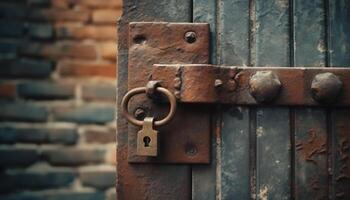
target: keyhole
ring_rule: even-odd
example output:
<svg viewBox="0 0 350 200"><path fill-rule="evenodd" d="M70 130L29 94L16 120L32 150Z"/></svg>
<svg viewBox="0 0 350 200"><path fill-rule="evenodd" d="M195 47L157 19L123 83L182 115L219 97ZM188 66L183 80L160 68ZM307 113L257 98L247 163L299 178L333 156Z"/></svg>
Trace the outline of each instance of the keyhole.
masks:
<svg viewBox="0 0 350 200"><path fill-rule="evenodd" d="M143 139L144 145L144 147L149 147L150 141L151 143L151 138L147 136L146 135Z"/></svg>

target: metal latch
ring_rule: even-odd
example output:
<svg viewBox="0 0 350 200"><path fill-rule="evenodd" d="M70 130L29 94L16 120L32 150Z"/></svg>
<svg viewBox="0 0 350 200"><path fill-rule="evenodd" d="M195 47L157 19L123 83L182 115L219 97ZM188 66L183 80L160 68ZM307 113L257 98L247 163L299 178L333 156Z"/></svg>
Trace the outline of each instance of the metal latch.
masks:
<svg viewBox="0 0 350 200"><path fill-rule="evenodd" d="M260 67L221 66L209 65L209 25L204 23L175 23L142 22L129 24L128 85L129 91L124 98L122 107L123 112L130 123L128 131L128 161L132 163L170 163L201 164L210 162L211 143L210 139L211 127L210 123L211 109L210 104L222 104L268 106L350 106L350 70L344 68ZM149 81L158 81L152 87L146 86ZM147 93L148 95L135 95L133 94ZM153 92L146 92L151 89Z"/></svg>
<svg viewBox="0 0 350 200"><path fill-rule="evenodd" d="M178 102L189 103L218 103L240 105L250 105L291 106L350 106L350 69L344 68L311 68L295 67L291 68L285 67L252 67L220 66L197 64L192 64L186 65L181 64L177 65L154 65L151 75L152 79L162 82L162 86L169 89L176 95ZM175 86L180 85L180 87Z"/></svg>

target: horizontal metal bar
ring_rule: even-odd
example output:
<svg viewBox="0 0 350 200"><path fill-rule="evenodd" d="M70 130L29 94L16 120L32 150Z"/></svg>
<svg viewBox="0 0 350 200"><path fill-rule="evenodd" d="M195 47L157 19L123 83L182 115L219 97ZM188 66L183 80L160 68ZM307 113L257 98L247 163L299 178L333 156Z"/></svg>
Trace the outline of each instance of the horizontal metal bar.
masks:
<svg viewBox="0 0 350 200"><path fill-rule="evenodd" d="M217 103L243 105L261 105L302 106L350 106L350 69L344 68L328 68L278 67L247 67L225 66L219 66L203 64L173 64L169 65L161 64L155 64L151 73L151 79L161 81L162 87L166 87L175 94L179 102L190 103Z"/></svg>

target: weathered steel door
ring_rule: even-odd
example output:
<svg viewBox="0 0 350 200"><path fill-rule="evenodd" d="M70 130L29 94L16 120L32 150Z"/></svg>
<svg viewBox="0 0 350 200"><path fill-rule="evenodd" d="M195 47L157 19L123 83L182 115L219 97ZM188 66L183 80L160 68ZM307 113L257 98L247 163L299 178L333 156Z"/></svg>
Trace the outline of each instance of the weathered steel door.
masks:
<svg viewBox="0 0 350 200"><path fill-rule="evenodd" d="M350 199L350 106L280 106L272 104L242 105L228 104L195 105L182 105L178 109L183 120L172 120L172 126L186 129L177 137L171 135L173 143L166 143L167 149L176 148L176 140L184 140L192 125L198 130L211 132L211 145L207 145L207 150L193 148L190 144L183 146L185 155L167 152L168 157L150 163L133 155L132 151L136 133L141 128L129 124L118 108L117 187L117 199L124 200L150 199L155 200L173 200L254 199ZM207 64L268 67L350 67L350 1L344 0L181 0L124 0L123 13L119 29L118 89L118 106L127 91L145 82L136 79L149 76L149 71L145 71L141 63L141 58L152 69L152 64L165 63ZM205 51L205 44L192 52L197 52L199 56L194 56L185 49L188 55L181 57L183 49L163 44L177 37L175 32L158 31L156 25L129 25L129 22L201 22L210 24L210 62ZM153 46L142 51L138 45L147 44L147 37L131 34L148 28L161 47ZM147 112L137 104L133 115L143 119L144 115L156 115L157 112ZM206 145L206 137L192 132L194 141L201 141L199 145ZM190 161L186 156L197 154L202 154ZM171 57L167 53L171 48L177 53ZM208 165L205 155L211 151ZM185 39L191 44L191 35L187 35ZM161 137L167 137L167 133L160 131ZM197 31L206 31L203 27L198 27ZM176 28L176 26L168 25L168 29ZM187 28L190 32L191 25L186 24ZM158 53L165 50L166 54ZM184 34L179 31L180 37ZM343 81L344 86L349 85Z"/></svg>

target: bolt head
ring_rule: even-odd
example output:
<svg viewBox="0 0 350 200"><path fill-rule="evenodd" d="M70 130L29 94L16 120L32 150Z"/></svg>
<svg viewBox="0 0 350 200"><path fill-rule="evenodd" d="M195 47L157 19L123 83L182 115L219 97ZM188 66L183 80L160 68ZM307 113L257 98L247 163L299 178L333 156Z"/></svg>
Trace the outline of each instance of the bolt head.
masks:
<svg viewBox="0 0 350 200"><path fill-rule="evenodd" d="M147 114L145 110L146 109L141 108L137 108L134 112L134 117L139 120L144 120L144 118L145 118Z"/></svg>
<svg viewBox="0 0 350 200"><path fill-rule="evenodd" d="M218 79L216 79L214 83L214 87L217 88L221 87L223 84L222 80Z"/></svg>
<svg viewBox="0 0 350 200"><path fill-rule="evenodd" d="M330 72L326 72L326 73L317 74L314 78L311 84L311 94L314 100L318 101L320 103L331 103L335 101L339 95L341 91L343 84L339 77Z"/></svg>
<svg viewBox="0 0 350 200"><path fill-rule="evenodd" d="M251 77L249 82L250 90L250 94L254 97L257 102L266 103L266 102L270 102L275 99L278 95L280 91L282 85L277 75L275 74L271 71L258 71Z"/></svg>
<svg viewBox="0 0 350 200"><path fill-rule="evenodd" d="M194 43L196 41L196 37L197 37L195 32L191 31L187 31L189 32L186 32L184 37L186 42L190 43Z"/></svg>

